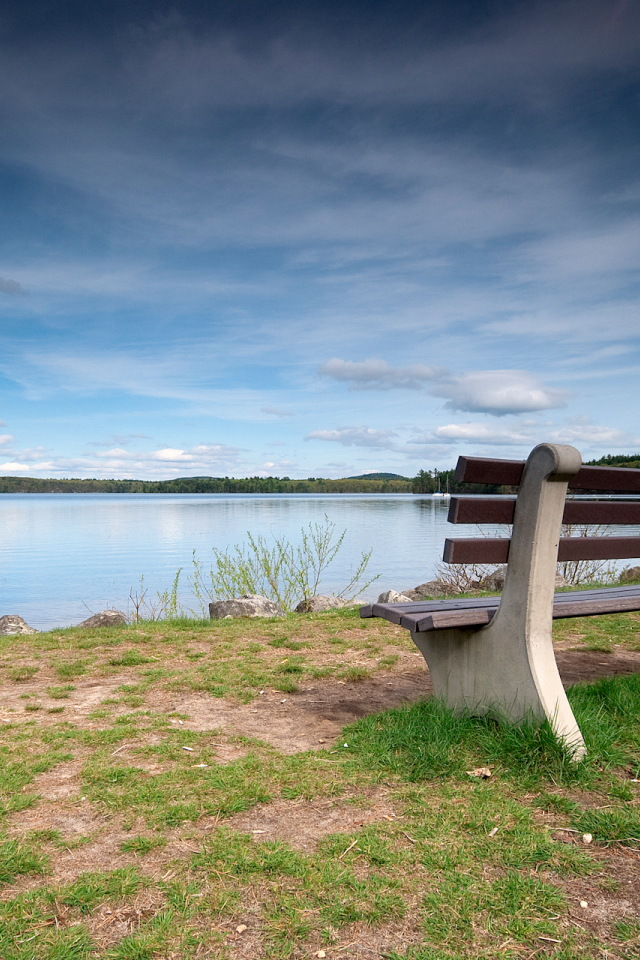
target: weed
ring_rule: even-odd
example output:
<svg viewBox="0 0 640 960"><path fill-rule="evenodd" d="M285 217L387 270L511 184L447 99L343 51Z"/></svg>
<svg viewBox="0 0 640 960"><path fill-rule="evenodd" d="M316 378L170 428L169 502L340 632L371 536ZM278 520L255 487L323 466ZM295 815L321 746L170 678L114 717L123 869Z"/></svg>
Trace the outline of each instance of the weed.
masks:
<svg viewBox="0 0 640 960"><path fill-rule="evenodd" d="M25 665L13 669L9 671L9 678L15 682L25 682L31 680L39 670L39 666L29 666Z"/></svg>
<svg viewBox="0 0 640 960"><path fill-rule="evenodd" d="M60 894L60 902L68 906L76 907L84 914L88 913L97 905L104 900L126 897L130 897L149 884L148 880L141 875L136 869L130 867L107 872L87 872L82 874Z"/></svg>
<svg viewBox="0 0 640 960"><path fill-rule="evenodd" d="M354 682L361 681L367 679L370 675L370 671L365 667L353 665L348 667L339 674L347 681Z"/></svg>
<svg viewBox="0 0 640 960"><path fill-rule="evenodd" d="M60 680L72 680L79 676L83 675L86 671L86 666L85 661L77 660L72 662L62 663L55 667L55 672Z"/></svg>
<svg viewBox="0 0 640 960"><path fill-rule="evenodd" d="M69 697L69 693L76 689L75 685L68 684L61 686L47 687L47 693L50 698L55 699L65 699Z"/></svg>
<svg viewBox="0 0 640 960"><path fill-rule="evenodd" d="M48 865L48 859L34 849L33 844L25 843L21 844L13 839L0 843L0 883L10 883L20 874L37 873L44 874Z"/></svg>
<svg viewBox="0 0 640 960"><path fill-rule="evenodd" d="M121 850L124 852L133 852L143 855L158 847L163 847L166 843L166 838L162 836L147 837L139 835L121 843Z"/></svg>

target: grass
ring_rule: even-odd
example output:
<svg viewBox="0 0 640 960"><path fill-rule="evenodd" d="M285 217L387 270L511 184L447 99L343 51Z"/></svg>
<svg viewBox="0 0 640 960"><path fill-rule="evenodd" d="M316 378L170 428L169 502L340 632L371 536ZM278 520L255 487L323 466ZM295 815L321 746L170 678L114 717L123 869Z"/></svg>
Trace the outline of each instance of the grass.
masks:
<svg viewBox="0 0 640 960"><path fill-rule="evenodd" d="M0 641L0 680L7 698L0 730L0 956L5 960L164 960L252 956L268 958L384 956L392 960L464 960L552 956L561 960L640 957L640 708L640 675L610 678L572 688L568 695L590 750L584 764L571 763L546 726L511 727L451 714L431 699L363 717L311 751L290 753L216 723L216 705L235 705L239 716L249 716L264 690L275 711L300 689L308 706L305 723L323 717L323 691L336 690L347 701L372 678L395 679L420 664L407 633L380 621L359 621L352 611L340 611L275 621L167 622L91 631L67 630ZM628 615L556 624L559 643L595 650L640 649L639 617ZM189 696L208 705L207 721L194 725L189 715ZM490 767L488 780L471 774L478 767Z"/></svg>

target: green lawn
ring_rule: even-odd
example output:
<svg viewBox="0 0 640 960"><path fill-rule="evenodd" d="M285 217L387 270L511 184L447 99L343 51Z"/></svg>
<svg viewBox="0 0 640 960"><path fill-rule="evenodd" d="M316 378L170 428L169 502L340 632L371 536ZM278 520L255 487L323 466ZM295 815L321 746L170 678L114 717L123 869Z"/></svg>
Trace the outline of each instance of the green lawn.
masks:
<svg viewBox="0 0 640 960"><path fill-rule="evenodd" d="M568 693L590 751L584 764L571 764L545 727L504 728L490 721L453 717L430 698L361 717L330 739L319 733L312 749L277 748L269 725L243 733L242 723L274 714L274 725L310 736L323 697L351 700L370 682L382 691L421 669L408 634L380 620L360 621L352 610L273 621L165 622L91 631L68 630L0 640L0 956L4 960L169 960L173 958L387 957L391 960L453 960L457 958L640 958L640 673L573 687ZM640 650L640 620L636 614L561 622L556 628L559 645L608 654Z"/></svg>

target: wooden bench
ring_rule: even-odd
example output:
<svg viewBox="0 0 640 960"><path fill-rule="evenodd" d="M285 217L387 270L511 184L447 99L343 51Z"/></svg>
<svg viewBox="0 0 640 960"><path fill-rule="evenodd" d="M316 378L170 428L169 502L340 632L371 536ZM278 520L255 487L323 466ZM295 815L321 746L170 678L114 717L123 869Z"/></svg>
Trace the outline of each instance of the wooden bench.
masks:
<svg viewBox="0 0 640 960"><path fill-rule="evenodd" d="M530 717L546 718L576 760L585 753L584 741L561 683L552 646L552 619L640 610L640 586L634 585L554 594L558 560L639 558L640 537L598 536L561 537L561 524L640 524L640 501L566 500L567 490L578 493L593 492L640 493L640 470L582 465L580 454L572 445L541 444L532 451L526 462L460 457L454 477L460 482L518 486L517 500L506 497L451 497L449 519L453 523L513 524L511 538L446 539L443 559L449 563L508 563L502 596L403 603L371 604L360 609L361 617L381 617L408 629L429 667L435 693L452 708L477 715L489 713L516 723Z"/></svg>

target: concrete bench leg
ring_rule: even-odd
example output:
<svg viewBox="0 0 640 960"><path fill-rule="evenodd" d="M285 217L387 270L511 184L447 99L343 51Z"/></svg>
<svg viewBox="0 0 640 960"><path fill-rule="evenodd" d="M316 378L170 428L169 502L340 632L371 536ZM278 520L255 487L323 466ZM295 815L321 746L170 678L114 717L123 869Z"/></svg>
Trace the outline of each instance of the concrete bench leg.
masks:
<svg viewBox="0 0 640 960"><path fill-rule="evenodd" d="M585 754L584 741L561 683L552 646L552 612L558 547L568 480L581 466L580 454L574 447L542 443L533 450L526 464L517 499L504 592L498 611L489 626L478 629L456 629L433 632L413 632L412 637L430 669L435 693L452 708L479 715L489 713L516 723L530 717L549 719L555 733L565 744L576 761Z"/></svg>

